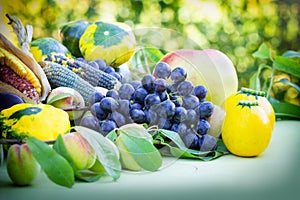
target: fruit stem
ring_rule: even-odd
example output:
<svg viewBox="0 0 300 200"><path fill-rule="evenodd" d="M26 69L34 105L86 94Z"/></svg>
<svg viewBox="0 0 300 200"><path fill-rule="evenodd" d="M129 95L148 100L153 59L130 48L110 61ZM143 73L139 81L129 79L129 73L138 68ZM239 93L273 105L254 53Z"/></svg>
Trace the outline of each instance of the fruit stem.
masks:
<svg viewBox="0 0 300 200"><path fill-rule="evenodd" d="M250 108L252 107L250 106L259 106L259 105L258 101L246 100L241 100L238 102L238 106L242 106L242 108L246 106Z"/></svg>
<svg viewBox="0 0 300 200"><path fill-rule="evenodd" d="M266 96L266 94L264 91L260 91L248 88L242 87L240 91L240 93L246 94L248 95L252 95L256 96L256 99L259 97L257 96L264 97Z"/></svg>

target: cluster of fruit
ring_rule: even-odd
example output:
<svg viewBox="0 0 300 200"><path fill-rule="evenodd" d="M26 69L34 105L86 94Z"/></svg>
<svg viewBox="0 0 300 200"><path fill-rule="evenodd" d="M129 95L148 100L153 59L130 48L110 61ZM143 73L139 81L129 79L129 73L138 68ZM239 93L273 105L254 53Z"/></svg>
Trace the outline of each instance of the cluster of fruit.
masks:
<svg viewBox="0 0 300 200"><path fill-rule="evenodd" d="M172 70L168 64L164 62L160 62L155 66L154 75L147 74L139 81L132 81L128 83L124 83L118 90L108 90L105 95L100 92L96 92L91 95L89 99L89 104L92 115L82 118L80 125L88 127L98 131L104 135L108 134L112 130L125 124L134 122L140 124L146 123L149 126L157 126L161 129L165 129L177 132L187 147L194 149L205 151L214 150L217 146L217 142L215 138L207 134L210 128L210 124L207 120L212 114L214 106L211 102L206 101L207 89L201 85L194 86L191 82L186 80L187 75L186 71L182 67L178 67Z"/></svg>

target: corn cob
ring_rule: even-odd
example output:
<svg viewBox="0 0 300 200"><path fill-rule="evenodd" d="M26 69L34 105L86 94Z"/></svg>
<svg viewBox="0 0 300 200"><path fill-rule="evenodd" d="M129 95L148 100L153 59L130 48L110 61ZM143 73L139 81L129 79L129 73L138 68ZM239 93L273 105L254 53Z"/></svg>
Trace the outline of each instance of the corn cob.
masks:
<svg viewBox="0 0 300 200"><path fill-rule="evenodd" d="M5 65L12 69L14 72L22 78L26 78L32 85L35 88L39 95L41 94L42 87L40 82L39 80L31 70L17 57L15 55L0 47L0 63L3 67Z"/></svg>
<svg viewBox="0 0 300 200"><path fill-rule="evenodd" d="M49 55L43 60L45 61L49 61L57 63L69 69L91 84L91 85L97 87L95 86L103 87L109 89L113 89L119 82L115 77L98 69L94 68L86 63L79 61L76 60L72 58L66 57L67 56L60 54L54 53Z"/></svg>
<svg viewBox="0 0 300 200"><path fill-rule="evenodd" d="M73 72L67 68L57 63L44 61L44 62L40 63L50 83L52 88L59 87L67 87L72 88L79 92L82 96L85 102L87 103L89 97L92 93L96 91L96 90L93 86Z"/></svg>

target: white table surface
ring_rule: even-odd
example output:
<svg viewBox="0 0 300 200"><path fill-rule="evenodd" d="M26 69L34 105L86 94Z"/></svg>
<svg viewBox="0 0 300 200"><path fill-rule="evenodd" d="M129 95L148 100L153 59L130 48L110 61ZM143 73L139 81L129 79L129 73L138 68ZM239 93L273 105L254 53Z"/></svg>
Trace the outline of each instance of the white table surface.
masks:
<svg viewBox="0 0 300 200"><path fill-rule="evenodd" d="M113 182L110 177L103 178L96 182L90 183L76 182L74 186L70 189L58 186L47 179L46 175L42 171L31 187L16 187L12 185L5 170L4 166L0 167L0 200L19 199L49 199L53 200L64 199L80 199L84 200L97 199L138 199L142 200L149 199L181 199L185 200L190 199L198 200L209 199L249 199L253 200L262 199L299 199L300 193L300 121L277 121L275 125L271 142L265 152L258 157L252 158L243 158L231 155L223 156L213 161L205 162L197 160L164 158L164 165L158 172L145 172L135 173L124 171L121 176L117 181Z"/></svg>

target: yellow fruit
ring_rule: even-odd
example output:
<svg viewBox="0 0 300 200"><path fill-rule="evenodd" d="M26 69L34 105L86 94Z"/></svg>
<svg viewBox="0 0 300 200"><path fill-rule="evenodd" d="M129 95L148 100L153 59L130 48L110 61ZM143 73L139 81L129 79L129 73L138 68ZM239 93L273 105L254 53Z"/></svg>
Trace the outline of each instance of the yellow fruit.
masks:
<svg viewBox="0 0 300 200"><path fill-rule="evenodd" d="M230 152L238 156L249 157L258 156L266 149L269 144L272 134L273 129L273 125L265 110L264 110L262 106L259 106L257 101L246 101L239 101L238 105L232 107L227 109L225 118L223 123L222 130L222 138L225 145Z"/></svg>
<svg viewBox="0 0 300 200"><path fill-rule="evenodd" d="M258 91L246 88L241 88L241 90L227 97L222 106L225 111L226 112L237 105L240 100L247 100L258 101L259 106L260 106L264 109L268 116L271 122L272 126L274 126L275 120L275 113L272 106L268 100L269 99L265 98L265 93L262 91Z"/></svg>

